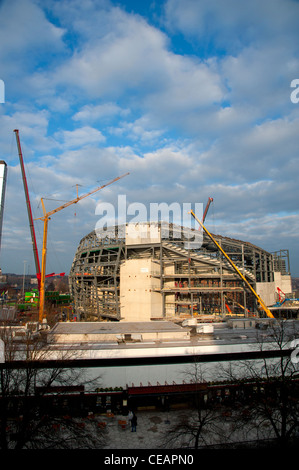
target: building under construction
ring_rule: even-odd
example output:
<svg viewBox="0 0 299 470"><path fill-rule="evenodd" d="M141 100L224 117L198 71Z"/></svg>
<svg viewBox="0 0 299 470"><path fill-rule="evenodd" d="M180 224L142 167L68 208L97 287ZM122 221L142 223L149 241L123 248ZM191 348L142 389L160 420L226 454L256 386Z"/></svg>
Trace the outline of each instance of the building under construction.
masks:
<svg viewBox="0 0 299 470"><path fill-rule="evenodd" d="M212 318L231 314L256 315L258 311L256 299L246 285L206 234L199 231L163 222L133 225L127 224L93 231L81 240L74 258L69 277L71 295L74 302L74 312L78 320L90 321L105 320L143 321L158 320L175 320L193 317L204 318L208 315ZM272 254L250 243L217 235L216 240L268 306L276 301L277 287L286 292L291 293L291 278L285 260L280 253Z"/></svg>

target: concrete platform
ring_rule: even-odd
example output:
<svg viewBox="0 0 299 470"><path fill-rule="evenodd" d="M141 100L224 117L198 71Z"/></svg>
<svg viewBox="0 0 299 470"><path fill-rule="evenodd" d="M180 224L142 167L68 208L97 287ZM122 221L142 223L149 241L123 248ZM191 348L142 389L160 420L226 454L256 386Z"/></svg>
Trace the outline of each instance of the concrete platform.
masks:
<svg viewBox="0 0 299 470"><path fill-rule="evenodd" d="M191 410L177 410L166 412L161 412L153 410L153 411L136 411L137 421L137 428L136 432L131 432L131 428L127 418L121 415L117 415L112 417L105 417L104 420L107 424L106 429L106 443L102 449L164 449L163 443L169 429L175 424L182 414L191 413ZM119 422L126 422L124 426Z"/></svg>
<svg viewBox="0 0 299 470"><path fill-rule="evenodd" d="M97 343L129 341L149 341L185 340L190 338L190 330L182 327L174 323L166 321L123 322L118 322L64 322L58 323L48 332L47 339L48 343Z"/></svg>
<svg viewBox="0 0 299 470"><path fill-rule="evenodd" d="M180 409L173 409L167 412L162 412L157 410L143 411L137 411L136 415L138 419L137 432L132 432L129 424L123 427L118 423L127 419L123 416L107 417L106 436L106 442L102 449L108 456L109 449L118 450L127 450L131 449L138 450L152 450L157 452L172 449L192 449L192 445L189 441L190 437L182 433L172 445L166 444L166 440L169 435L170 430L174 428L176 424L192 416L196 420L196 411L189 408L184 408ZM236 442L254 441L257 437L254 430L245 426L235 432L232 431L232 423L225 407L220 407L215 418L219 420L219 427L222 431L218 436L214 436L209 440L208 436L205 432L206 445L212 445L223 444L228 450ZM261 440L264 437L260 436Z"/></svg>

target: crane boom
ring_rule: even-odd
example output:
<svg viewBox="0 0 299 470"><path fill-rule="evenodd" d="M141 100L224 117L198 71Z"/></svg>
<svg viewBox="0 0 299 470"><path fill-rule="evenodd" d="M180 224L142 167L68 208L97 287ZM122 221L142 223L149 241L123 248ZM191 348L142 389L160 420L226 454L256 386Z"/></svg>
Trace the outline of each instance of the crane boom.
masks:
<svg viewBox="0 0 299 470"><path fill-rule="evenodd" d="M44 215L48 214L46 215L49 217L55 213L73 204L78 202L84 198L85 198L98 191L115 182L128 175L130 173L126 173L123 175L115 178L111 181L81 196L78 196L74 199L53 210L52 210L47 213L44 205L43 198L42 199L41 198Z"/></svg>
<svg viewBox="0 0 299 470"><path fill-rule="evenodd" d="M71 205L76 203L92 194L117 181L129 174L128 172L123 175L115 178L109 182L81 196L78 196L78 192L76 198L51 211L47 212L44 203L43 198L41 198L42 207L43 211L43 217L38 218L37 220L42 220L44 223L43 238L42 261L41 274L40 291L39 314L39 322L42 323L44 318L45 287L46 254L47 248L48 223L50 216Z"/></svg>
<svg viewBox="0 0 299 470"><path fill-rule="evenodd" d="M35 263L38 286L40 289L40 274L41 272L37 245L34 225L29 194L24 164L19 135L18 128L13 131L15 132L18 150L21 169L24 188L26 200L29 223L32 241L33 250Z"/></svg>
<svg viewBox="0 0 299 470"><path fill-rule="evenodd" d="M209 197L208 201L206 205L205 210L203 214L202 221L202 223L204 223L210 206L211 202L213 202L213 198ZM198 230L201 231L202 227L200 225Z"/></svg>
<svg viewBox="0 0 299 470"><path fill-rule="evenodd" d="M209 197L205 210L203 216L202 223L204 223L206 218L207 213L209 209L209 207L211 203L212 201L213 203L213 198Z"/></svg>
<svg viewBox="0 0 299 470"><path fill-rule="evenodd" d="M196 216L192 210L190 212L195 219L200 225L219 250L220 250L235 271L244 282L250 290L257 300L261 307L265 312L267 316L271 318L275 318L271 311L268 309L264 302L261 298L256 292L248 281L243 275L237 267L214 238L199 219Z"/></svg>

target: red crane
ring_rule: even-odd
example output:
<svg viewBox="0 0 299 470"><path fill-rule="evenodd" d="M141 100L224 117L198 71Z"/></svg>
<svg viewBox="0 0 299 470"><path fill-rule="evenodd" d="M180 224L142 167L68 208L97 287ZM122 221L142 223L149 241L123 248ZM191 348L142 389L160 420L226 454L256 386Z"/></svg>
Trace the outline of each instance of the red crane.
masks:
<svg viewBox="0 0 299 470"><path fill-rule="evenodd" d="M18 149L21 169L24 188L28 215L32 241L33 250L36 269L36 273L38 282L38 288L40 288L40 278L41 272L39 259L36 239L34 226L31 207L30 199L25 171L23 157L20 142L19 136L19 132L16 128L14 131L15 132Z"/></svg>
<svg viewBox="0 0 299 470"><path fill-rule="evenodd" d="M38 283L38 289L40 292L41 272L37 244L33 219L30 200L27 181L24 164L20 141L19 132L16 128L14 131L15 132L18 149L20 163L21 169L24 188L28 214L30 230L31 234L32 242L36 271L36 275ZM51 277L57 275L54 273L50 274L45 277ZM59 276L64 276L66 273L60 273Z"/></svg>
<svg viewBox="0 0 299 470"><path fill-rule="evenodd" d="M213 198L209 197L207 204L205 208L204 215L203 213L202 223L204 223L206 218L207 213L209 209L210 205L213 201ZM200 225L198 229L200 232L202 228Z"/></svg>
<svg viewBox="0 0 299 470"><path fill-rule="evenodd" d="M205 221L206 216L209 209L209 207L211 203L212 201L213 203L213 198L209 197L205 210L203 216L202 223L206 222Z"/></svg>

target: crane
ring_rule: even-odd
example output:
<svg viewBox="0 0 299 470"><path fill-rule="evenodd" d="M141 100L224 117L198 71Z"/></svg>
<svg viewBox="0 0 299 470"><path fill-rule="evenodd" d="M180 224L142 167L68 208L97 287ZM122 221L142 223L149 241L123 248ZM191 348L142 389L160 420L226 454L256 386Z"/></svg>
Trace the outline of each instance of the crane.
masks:
<svg viewBox="0 0 299 470"><path fill-rule="evenodd" d="M212 201L213 203L213 198L209 197L205 210L203 216L202 223L204 223L206 218L207 213L209 209L209 207L211 203Z"/></svg>
<svg viewBox="0 0 299 470"><path fill-rule="evenodd" d="M279 297L279 302L281 303L286 297L286 295L278 286L277 289Z"/></svg>
<svg viewBox="0 0 299 470"><path fill-rule="evenodd" d="M234 299L233 300L229 299L225 296L225 300L226 298L228 303L229 302L237 305L245 311L245 310L249 313L251 312L241 304ZM225 305L229 312L232 313L232 312L227 303L225 303Z"/></svg>
<svg viewBox="0 0 299 470"><path fill-rule="evenodd" d="M203 214L202 223L204 223L211 203L213 202L213 198L209 197L208 201L206 205L205 210ZM198 230L199 230L200 232L202 227L201 227L200 225Z"/></svg>
<svg viewBox="0 0 299 470"><path fill-rule="evenodd" d="M205 232L213 242L216 246L222 253L234 270L244 282L255 297L262 308L268 317L273 318L275 318L271 311L268 309L264 302L261 298L256 292L248 281L243 275L237 267L222 248L217 242L215 239L206 228L202 222L198 219L192 210L189 212L200 225Z"/></svg>
<svg viewBox="0 0 299 470"><path fill-rule="evenodd" d="M48 226L48 222L51 216L56 213L73 204L77 203L81 200L93 194L111 184L119 180L130 173L126 173L123 175L115 178L109 182L81 196L78 195L78 186L77 189L77 197L71 201L67 202L61 206L48 212L46 210L43 198L41 198L41 203L43 211L43 216L36 219L44 221L43 236L42 260L41 273L40 291L39 314L39 322L42 323L44 319L45 288L45 280L46 258L47 244Z"/></svg>
<svg viewBox="0 0 299 470"><path fill-rule="evenodd" d="M21 147L19 134L19 130L15 128L14 132L15 132L18 150L21 170L26 201L31 235L33 251L36 270L36 274L38 286L38 291L40 291L41 271L38 251L35 231L33 218L32 213L30 200L28 187L23 158ZM49 274L45 277L51 277L57 275L54 273ZM66 273L59 273L60 276L64 276Z"/></svg>
<svg viewBox="0 0 299 470"><path fill-rule="evenodd" d="M21 169L24 188L28 215L31 235L35 264L38 283L38 287L40 290L40 275L41 271L36 239L33 219L29 194L24 164L19 135L18 128L13 131L15 132L18 150Z"/></svg>

